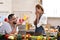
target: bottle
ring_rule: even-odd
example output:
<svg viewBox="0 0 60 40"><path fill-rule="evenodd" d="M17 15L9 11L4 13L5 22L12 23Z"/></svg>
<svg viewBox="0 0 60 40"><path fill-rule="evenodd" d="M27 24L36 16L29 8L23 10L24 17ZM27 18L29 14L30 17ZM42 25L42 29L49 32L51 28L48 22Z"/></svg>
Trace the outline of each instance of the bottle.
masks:
<svg viewBox="0 0 60 40"><path fill-rule="evenodd" d="M17 40L22 40L22 38L21 34L18 34L17 36Z"/></svg>
<svg viewBox="0 0 60 40"><path fill-rule="evenodd" d="M28 22L26 22L26 30L28 30Z"/></svg>

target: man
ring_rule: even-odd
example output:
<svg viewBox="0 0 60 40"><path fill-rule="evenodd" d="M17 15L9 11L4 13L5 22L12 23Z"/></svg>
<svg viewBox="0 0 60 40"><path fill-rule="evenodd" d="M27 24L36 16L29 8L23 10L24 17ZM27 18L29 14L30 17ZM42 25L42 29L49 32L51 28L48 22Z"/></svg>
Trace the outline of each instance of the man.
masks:
<svg viewBox="0 0 60 40"><path fill-rule="evenodd" d="M14 14L10 14L9 16L8 14L8 22L3 22L1 26L0 27L0 34L5 35L6 34L10 35L11 34L17 34L18 32L18 27L16 26L17 22L17 19L15 15Z"/></svg>

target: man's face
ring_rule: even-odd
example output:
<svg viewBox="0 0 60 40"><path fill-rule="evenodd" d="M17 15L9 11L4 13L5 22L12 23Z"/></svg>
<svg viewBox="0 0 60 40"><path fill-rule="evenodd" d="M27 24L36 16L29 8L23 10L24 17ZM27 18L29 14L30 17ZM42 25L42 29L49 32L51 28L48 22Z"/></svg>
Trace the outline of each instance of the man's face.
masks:
<svg viewBox="0 0 60 40"><path fill-rule="evenodd" d="M17 18L14 14L14 17L13 15L10 21L12 24L16 24L17 22Z"/></svg>

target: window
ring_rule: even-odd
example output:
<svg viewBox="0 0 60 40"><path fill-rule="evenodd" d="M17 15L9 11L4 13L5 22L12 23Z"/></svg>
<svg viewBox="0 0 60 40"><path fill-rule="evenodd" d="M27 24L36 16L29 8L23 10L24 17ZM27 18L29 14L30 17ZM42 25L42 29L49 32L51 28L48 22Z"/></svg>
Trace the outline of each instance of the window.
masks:
<svg viewBox="0 0 60 40"><path fill-rule="evenodd" d="M42 0L42 3L44 10L48 17L60 17L60 0Z"/></svg>

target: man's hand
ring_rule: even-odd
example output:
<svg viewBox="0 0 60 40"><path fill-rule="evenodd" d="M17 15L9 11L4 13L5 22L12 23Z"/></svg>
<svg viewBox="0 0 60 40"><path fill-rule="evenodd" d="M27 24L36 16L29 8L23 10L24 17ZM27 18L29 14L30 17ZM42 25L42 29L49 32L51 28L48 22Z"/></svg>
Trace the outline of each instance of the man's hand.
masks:
<svg viewBox="0 0 60 40"><path fill-rule="evenodd" d="M16 32L16 28L17 27L13 28L12 32L11 33L11 34L15 34Z"/></svg>

